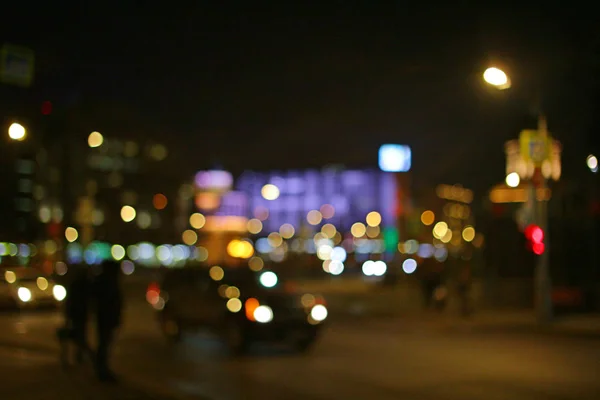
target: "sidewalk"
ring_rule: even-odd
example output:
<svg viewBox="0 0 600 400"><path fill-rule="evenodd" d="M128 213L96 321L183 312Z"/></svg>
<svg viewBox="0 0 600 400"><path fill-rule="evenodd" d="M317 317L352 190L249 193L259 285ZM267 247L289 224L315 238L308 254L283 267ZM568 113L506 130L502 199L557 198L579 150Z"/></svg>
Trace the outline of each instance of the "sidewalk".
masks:
<svg viewBox="0 0 600 400"><path fill-rule="evenodd" d="M532 334L553 334L563 336L600 339L600 314L586 314L558 317L551 323L545 326L540 325L537 321L533 311L523 311L485 310L474 313L471 317L465 318L456 313L446 312L439 313L428 311L414 312L379 318L383 321L393 321L404 326L409 326L423 330L452 333L453 332L462 332L498 334L509 333Z"/></svg>
<svg viewBox="0 0 600 400"><path fill-rule="evenodd" d="M117 384L104 384L97 381L90 367L63 371L54 355L41 353L33 351L0 348L0 374L3 378L0 388L0 397L4 399L17 400L35 400L39 399L50 400L103 400L107 399L122 400L165 400L169 397L156 395L137 388L126 380Z"/></svg>

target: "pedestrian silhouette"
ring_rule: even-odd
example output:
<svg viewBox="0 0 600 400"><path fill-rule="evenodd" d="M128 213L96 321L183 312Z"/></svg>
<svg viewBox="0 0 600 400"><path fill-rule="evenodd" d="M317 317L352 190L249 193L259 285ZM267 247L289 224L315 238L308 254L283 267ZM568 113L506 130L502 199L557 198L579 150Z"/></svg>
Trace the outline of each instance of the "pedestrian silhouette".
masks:
<svg viewBox="0 0 600 400"><path fill-rule="evenodd" d="M58 332L58 336L60 344L61 360L63 366L67 367L72 364L71 355L71 349L75 347L75 364L81 364L85 357L93 358L92 352L87 340L88 336L87 333L89 309L89 299L90 283L87 268L79 265L74 265L69 270L66 283L67 295L64 306L64 316L65 322L63 327L59 328Z"/></svg>
<svg viewBox="0 0 600 400"><path fill-rule="evenodd" d="M97 375L101 381L112 382L116 381L116 377L109 367L109 354L117 329L121 325L122 302L122 297L119 280L120 272L120 266L117 262L111 261L106 261L100 267L94 280L94 291L97 338L96 362L95 366Z"/></svg>

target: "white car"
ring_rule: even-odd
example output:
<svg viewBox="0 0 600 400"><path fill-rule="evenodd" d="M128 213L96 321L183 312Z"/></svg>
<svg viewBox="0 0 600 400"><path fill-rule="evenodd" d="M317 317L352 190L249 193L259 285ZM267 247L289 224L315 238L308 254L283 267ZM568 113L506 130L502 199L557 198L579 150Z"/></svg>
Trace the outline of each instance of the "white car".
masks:
<svg viewBox="0 0 600 400"><path fill-rule="evenodd" d="M61 285L54 283L50 277L44 275L40 270L30 267L17 267L0 270L0 304L7 306L15 306L19 308L26 308L46 306L55 306L61 303L66 297L66 289Z"/></svg>

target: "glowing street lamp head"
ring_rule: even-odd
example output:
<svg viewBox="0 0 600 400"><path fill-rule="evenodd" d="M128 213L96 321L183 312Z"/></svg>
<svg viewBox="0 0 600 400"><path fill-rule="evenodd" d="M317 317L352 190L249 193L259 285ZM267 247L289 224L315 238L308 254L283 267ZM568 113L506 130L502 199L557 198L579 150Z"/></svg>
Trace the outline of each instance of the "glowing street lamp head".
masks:
<svg viewBox="0 0 600 400"><path fill-rule="evenodd" d="M26 135L26 130L24 126L16 122L10 125L8 130L8 134L11 140L21 141L25 139Z"/></svg>
<svg viewBox="0 0 600 400"><path fill-rule="evenodd" d="M506 89L510 88L511 84L510 85L510 80L506 73L500 69L492 67L485 70L483 74L483 78L485 82L499 89Z"/></svg>
<svg viewBox="0 0 600 400"><path fill-rule="evenodd" d="M508 186L514 188L519 186L520 182L520 177L517 172L513 172L507 175L505 181Z"/></svg>

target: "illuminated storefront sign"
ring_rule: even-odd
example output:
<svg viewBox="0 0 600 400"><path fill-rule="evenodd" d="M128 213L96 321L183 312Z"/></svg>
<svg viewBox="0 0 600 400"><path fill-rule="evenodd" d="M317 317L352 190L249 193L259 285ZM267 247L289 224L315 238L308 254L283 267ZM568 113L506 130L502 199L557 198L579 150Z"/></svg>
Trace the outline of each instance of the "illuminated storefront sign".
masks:
<svg viewBox="0 0 600 400"><path fill-rule="evenodd" d="M387 172L408 172L411 168L412 159L411 148L405 145L391 144L383 144L379 150L379 166L382 171Z"/></svg>

